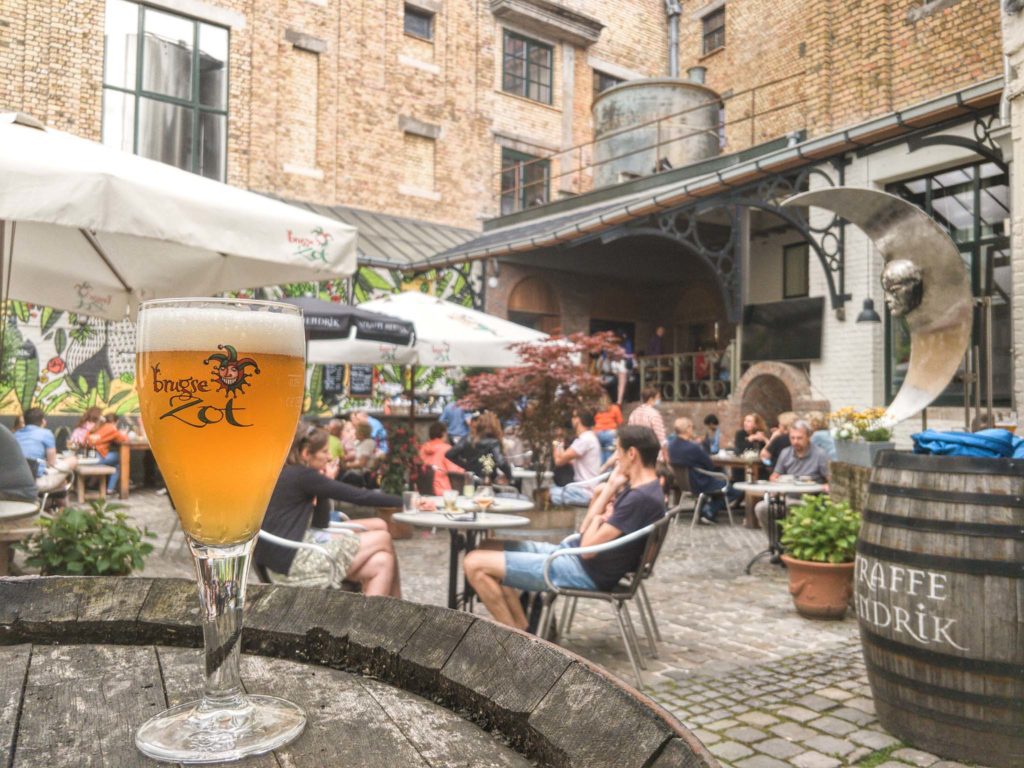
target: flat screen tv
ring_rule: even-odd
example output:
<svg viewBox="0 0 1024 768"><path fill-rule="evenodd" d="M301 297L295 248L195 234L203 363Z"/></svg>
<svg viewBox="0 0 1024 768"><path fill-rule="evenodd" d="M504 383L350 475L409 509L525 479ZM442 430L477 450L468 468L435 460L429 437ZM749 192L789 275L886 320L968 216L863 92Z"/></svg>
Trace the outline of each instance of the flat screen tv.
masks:
<svg viewBox="0 0 1024 768"><path fill-rule="evenodd" d="M747 361L794 361L817 360L821 358L824 297L814 297L761 304L748 305L744 306L742 341L742 360Z"/></svg>

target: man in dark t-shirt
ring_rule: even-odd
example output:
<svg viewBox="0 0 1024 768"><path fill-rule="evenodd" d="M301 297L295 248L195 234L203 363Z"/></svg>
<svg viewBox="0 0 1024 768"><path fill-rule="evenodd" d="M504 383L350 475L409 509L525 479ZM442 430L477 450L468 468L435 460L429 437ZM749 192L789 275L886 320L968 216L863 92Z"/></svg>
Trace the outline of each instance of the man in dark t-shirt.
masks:
<svg viewBox="0 0 1024 768"><path fill-rule="evenodd" d="M548 587L543 575L544 564L551 553L565 546L591 546L605 543L641 529L661 519L665 513L664 497L655 473L655 465L662 446L650 427L631 425L620 427L617 433L616 468L605 485L600 487L592 500L580 529L580 541L558 545L542 542L489 542L465 556L464 567L467 578L496 621L524 630L529 625L519 599L519 591L547 591ZM647 539L642 538L604 552L580 556L566 555L554 559L548 574L557 587L592 590L610 590L623 576L638 567Z"/></svg>

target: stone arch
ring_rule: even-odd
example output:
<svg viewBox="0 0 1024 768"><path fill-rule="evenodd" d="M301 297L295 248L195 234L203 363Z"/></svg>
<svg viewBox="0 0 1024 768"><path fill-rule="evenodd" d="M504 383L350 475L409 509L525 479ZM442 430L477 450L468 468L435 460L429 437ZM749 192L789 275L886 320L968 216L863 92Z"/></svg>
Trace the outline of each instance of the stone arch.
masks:
<svg viewBox="0 0 1024 768"><path fill-rule="evenodd" d="M830 408L828 401L814 398L809 376L801 369L789 364L777 362L759 362L752 365L739 380L729 402L738 417L747 412L758 412L770 422L782 411L791 410L803 415L810 411L828 412Z"/></svg>

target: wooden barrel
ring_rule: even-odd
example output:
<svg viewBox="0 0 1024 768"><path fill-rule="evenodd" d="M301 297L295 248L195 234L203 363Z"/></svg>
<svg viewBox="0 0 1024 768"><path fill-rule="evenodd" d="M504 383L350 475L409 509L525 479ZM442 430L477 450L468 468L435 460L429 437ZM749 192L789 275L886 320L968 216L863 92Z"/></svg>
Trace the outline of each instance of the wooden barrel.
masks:
<svg viewBox="0 0 1024 768"><path fill-rule="evenodd" d="M876 458L865 504L855 572L855 598L865 659L879 720L886 729L913 746L953 759L1001 768L1024 767L1024 461L919 455L889 451Z"/></svg>

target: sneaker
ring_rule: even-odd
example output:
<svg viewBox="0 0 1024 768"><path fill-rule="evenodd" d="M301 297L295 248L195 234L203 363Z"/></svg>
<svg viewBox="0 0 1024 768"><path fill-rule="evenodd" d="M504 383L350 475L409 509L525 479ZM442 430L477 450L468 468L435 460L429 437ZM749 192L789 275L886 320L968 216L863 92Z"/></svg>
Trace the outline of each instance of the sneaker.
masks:
<svg viewBox="0 0 1024 768"><path fill-rule="evenodd" d="M716 521L712 518L701 516L698 521L700 525L716 525Z"/></svg>

